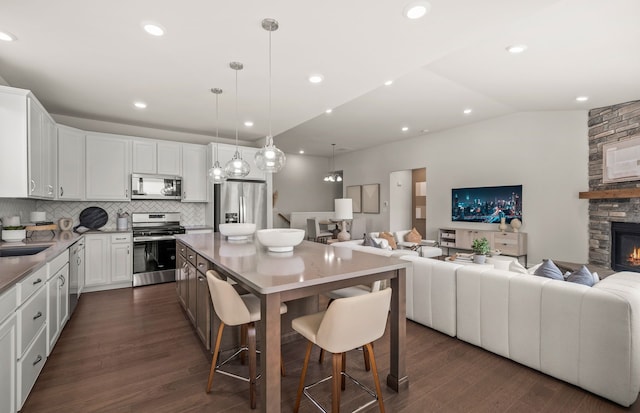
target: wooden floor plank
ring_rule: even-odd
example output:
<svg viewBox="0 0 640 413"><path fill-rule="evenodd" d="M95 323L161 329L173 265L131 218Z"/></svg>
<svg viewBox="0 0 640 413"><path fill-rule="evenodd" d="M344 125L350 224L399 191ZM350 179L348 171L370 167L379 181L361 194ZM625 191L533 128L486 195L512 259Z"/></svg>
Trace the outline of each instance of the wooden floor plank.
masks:
<svg viewBox="0 0 640 413"><path fill-rule="evenodd" d="M251 412L248 402L248 384L216 374L211 394L205 393L210 356L203 348L177 301L174 283L84 294L73 316L69 321L22 411L26 413L101 412L114 413ZM398 394L383 385L383 396L387 412L640 412L639 402L627 409L573 386L461 341L412 322L408 320L407 331L409 390ZM287 373L282 380L282 412L292 411L305 349L304 340L282 346ZM355 350L347 356L347 371L369 386L373 386L372 375L364 370L361 353ZM389 368L389 338L385 337L374 344L380 377L385 378ZM329 375L331 370L330 356L322 365L317 362L318 349L314 351L307 375L308 383ZM355 387L350 384L341 396L343 411L351 411L365 400ZM323 400L329 400L330 386L316 390ZM303 399L300 411L316 411L309 402ZM376 405L366 411L377 411Z"/></svg>

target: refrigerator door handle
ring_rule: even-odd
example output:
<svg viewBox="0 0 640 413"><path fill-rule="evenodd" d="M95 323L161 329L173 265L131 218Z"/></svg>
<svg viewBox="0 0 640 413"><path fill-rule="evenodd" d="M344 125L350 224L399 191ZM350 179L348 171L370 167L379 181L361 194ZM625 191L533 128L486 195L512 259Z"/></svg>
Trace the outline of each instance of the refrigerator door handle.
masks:
<svg viewBox="0 0 640 413"><path fill-rule="evenodd" d="M240 196L239 201L239 222L241 223L245 223L245 198L242 196Z"/></svg>

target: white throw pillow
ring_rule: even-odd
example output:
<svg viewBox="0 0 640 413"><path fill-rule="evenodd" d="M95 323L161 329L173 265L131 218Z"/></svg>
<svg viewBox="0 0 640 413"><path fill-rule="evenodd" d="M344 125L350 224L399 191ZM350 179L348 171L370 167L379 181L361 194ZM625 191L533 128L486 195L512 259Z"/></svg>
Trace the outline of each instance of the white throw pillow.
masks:
<svg viewBox="0 0 640 413"><path fill-rule="evenodd" d="M538 268L542 265L542 262L538 264L533 266L533 267L528 268L527 271L529 274L533 275Z"/></svg>
<svg viewBox="0 0 640 413"><path fill-rule="evenodd" d="M522 266L518 260L515 260L510 262L509 271L525 274L529 274L528 273L527 269L523 266Z"/></svg>
<svg viewBox="0 0 640 413"><path fill-rule="evenodd" d="M383 238L375 238L374 236L374 241L380 245L380 247L378 248L384 249L391 250L388 240L387 240Z"/></svg>
<svg viewBox="0 0 640 413"><path fill-rule="evenodd" d="M592 275L594 280L594 284L600 281L600 280L599 276L597 272L593 272Z"/></svg>
<svg viewBox="0 0 640 413"><path fill-rule="evenodd" d="M488 257L485 262L493 265L495 269L509 271L511 262L512 261L494 258Z"/></svg>

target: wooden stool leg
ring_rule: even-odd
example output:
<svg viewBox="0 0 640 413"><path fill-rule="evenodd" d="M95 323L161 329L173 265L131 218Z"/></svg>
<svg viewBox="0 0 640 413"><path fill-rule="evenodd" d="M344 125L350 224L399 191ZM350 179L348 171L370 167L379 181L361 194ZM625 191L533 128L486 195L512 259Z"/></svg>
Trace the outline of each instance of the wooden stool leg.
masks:
<svg viewBox="0 0 640 413"><path fill-rule="evenodd" d="M363 346L363 356L364 360L365 368L366 371L370 371L370 366L368 350L366 346ZM373 347L373 343L371 343L372 348Z"/></svg>
<svg viewBox="0 0 640 413"><path fill-rule="evenodd" d="M281 368L281 376L284 377L286 376L286 373L284 364L282 356L282 353L281 356L281 364L280 362Z"/></svg>
<svg viewBox="0 0 640 413"><path fill-rule="evenodd" d="M241 325L241 331L240 344L241 348L243 348L247 346L247 326L248 325L245 324ZM244 365L246 360L246 355L244 351L243 350L240 354L240 360L242 365Z"/></svg>
<svg viewBox="0 0 640 413"><path fill-rule="evenodd" d="M307 349L306 352L302 371L298 390L295 404L294 409L294 413L298 413L299 408L304 387L305 378L310 357L312 347L313 343L309 341L307 345Z"/></svg>
<svg viewBox="0 0 640 413"><path fill-rule="evenodd" d="M341 372L343 372L343 374L346 370L346 352L342 353L342 359L341 361L342 365ZM341 389L343 392L346 388L345 380L346 378L342 373L341 376Z"/></svg>
<svg viewBox="0 0 640 413"><path fill-rule="evenodd" d="M210 371L207 385L206 392L209 393L211 389L213 377L215 372L218 355L221 342L222 334L225 324L221 322L218 331L215 344Z"/></svg>
<svg viewBox="0 0 640 413"><path fill-rule="evenodd" d="M250 404L252 409L256 409L256 389L257 367L256 339L256 331L254 323L250 323L247 327L248 350L249 354L249 369L250 391Z"/></svg>
<svg viewBox="0 0 640 413"><path fill-rule="evenodd" d="M342 359L342 353L333 354L333 361L332 365L333 369L332 384L332 413L339 413L340 407L341 382L340 378L342 369L341 363Z"/></svg>
<svg viewBox="0 0 640 413"><path fill-rule="evenodd" d="M373 377L376 389L376 392L378 399L379 408L381 413L385 413L384 404L379 380L372 343L370 343L365 346L369 355Z"/></svg>

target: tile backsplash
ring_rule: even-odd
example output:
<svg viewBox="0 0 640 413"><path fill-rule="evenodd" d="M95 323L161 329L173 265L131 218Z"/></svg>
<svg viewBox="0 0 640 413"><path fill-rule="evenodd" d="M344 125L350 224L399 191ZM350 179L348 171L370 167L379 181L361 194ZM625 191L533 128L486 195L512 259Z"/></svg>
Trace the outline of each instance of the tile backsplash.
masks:
<svg viewBox="0 0 640 413"><path fill-rule="evenodd" d="M103 208L108 214L108 221L104 228L116 228L116 223L117 213L120 209L130 215L135 212L181 212L181 224L185 226L205 225L205 203L184 203L177 201L167 201L139 200L141 201L121 202L80 202L46 201L37 201L36 206L33 210L44 211L47 215L47 219L56 222L60 218L66 217L74 219L74 226L79 225L79 215L86 207L97 206Z"/></svg>
<svg viewBox="0 0 640 413"><path fill-rule="evenodd" d="M30 212L35 211L36 209L36 201L27 199L0 198L0 218L7 216L20 216L21 222L28 222L30 218Z"/></svg>

